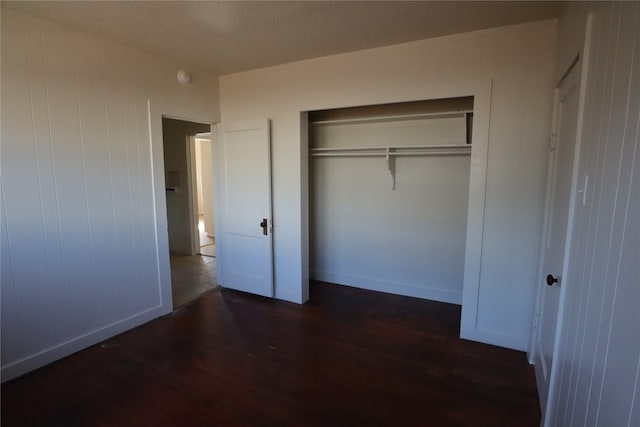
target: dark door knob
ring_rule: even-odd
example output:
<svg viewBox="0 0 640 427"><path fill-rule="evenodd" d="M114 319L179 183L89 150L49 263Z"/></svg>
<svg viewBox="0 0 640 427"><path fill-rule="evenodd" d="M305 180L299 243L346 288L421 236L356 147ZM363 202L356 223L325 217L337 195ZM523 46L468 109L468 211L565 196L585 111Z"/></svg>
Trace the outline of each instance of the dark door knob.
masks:
<svg viewBox="0 0 640 427"><path fill-rule="evenodd" d="M259 226L262 227L263 231L263 235L268 235L268 223L266 218L263 218L262 222L260 222Z"/></svg>
<svg viewBox="0 0 640 427"><path fill-rule="evenodd" d="M558 278L555 278L550 274L546 276L546 284L549 286L553 286L553 284L558 283Z"/></svg>

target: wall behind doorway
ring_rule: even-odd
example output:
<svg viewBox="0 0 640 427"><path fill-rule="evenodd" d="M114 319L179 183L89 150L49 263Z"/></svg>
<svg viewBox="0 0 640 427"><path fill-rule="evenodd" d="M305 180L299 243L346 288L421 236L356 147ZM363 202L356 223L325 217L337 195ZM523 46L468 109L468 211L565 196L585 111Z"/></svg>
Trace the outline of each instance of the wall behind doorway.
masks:
<svg viewBox="0 0 640 427"><path fill-rule="evenodd" d="M162 122L165 175L165 182L167 186L166 196L169 245L169 250L174 253L182 255L192 255L190 220L192 214L189 196L189 182L190 178L187 164L187 144L191 143L188 138L198 133L210 132L210 125L166 118L162 118ZM196 222L193 227L198 227Z"/></svg>
<svg viewBox="0 0 640 427"><path fill-rule="evenodd" d="M213 157L213 143L211 137L207 138L196 138L200 144L201 154L201 169L202 191L202 199L204 215L204 225L206 234L210 237L215 237L215 229L214 214L215 210L214 199L214 180L215 175Z"/></svg>

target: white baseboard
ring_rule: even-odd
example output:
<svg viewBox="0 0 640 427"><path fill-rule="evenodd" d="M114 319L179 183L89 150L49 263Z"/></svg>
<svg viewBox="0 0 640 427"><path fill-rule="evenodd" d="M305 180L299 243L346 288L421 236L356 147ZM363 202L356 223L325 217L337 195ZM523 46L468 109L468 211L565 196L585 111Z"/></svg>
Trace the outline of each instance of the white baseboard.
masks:
<svg viewBox="0 0 640 427"><path fill-rule="evenodd" d="M339 274L314 269L310 269L310 278L314 280L366 289L376 291L384 292L413 297L461 305L462 300L462 293L433 288L379 280L368 278Z"/></svg>
<svg viewBox="0 0 640 427"><path fill-rule="evenodd" d="M84 349L128 330L146 323L171 311L172 310L162 306L157 306L146 311L138 313L128 318L116 322L70 340L44 350L3 366L0 370L1 383L20 376Z"/></svg>
<svg viewBox="0 0 640 427"><path fill-rule="evenodd" d="M483 329L476 328L475 331L469 332L461 331L461 338L511 349L522 351L527 351L529 338Z"/></svg>

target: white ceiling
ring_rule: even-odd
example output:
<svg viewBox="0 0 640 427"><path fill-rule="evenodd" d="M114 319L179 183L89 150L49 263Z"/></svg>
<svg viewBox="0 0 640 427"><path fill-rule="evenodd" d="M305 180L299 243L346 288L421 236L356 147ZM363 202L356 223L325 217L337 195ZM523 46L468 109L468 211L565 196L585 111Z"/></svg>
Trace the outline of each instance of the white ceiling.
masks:
<svg viewBox="0 0 640 427"><path fill-rule="evenodd" d="M501 2L467 1L440 2L436 1L2 1L2 5L103 38L139 48L162 56L179 60L186 66L200 66L220 75L279 64L298 60L493 27L557 17L562 5L558 2L520 1Z"/></svg>

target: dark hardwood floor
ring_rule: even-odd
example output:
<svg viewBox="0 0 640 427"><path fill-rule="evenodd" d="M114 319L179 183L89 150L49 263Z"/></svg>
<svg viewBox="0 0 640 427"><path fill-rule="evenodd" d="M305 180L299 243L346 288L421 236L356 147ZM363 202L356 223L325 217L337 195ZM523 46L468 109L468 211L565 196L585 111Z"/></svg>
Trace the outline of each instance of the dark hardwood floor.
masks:
<svg viewBox="0 0 640 427"><path fill-rule="evenodd" d="M523 353L458 339L460 310L458 306L326 284L313 283L310 302L301 306L218 288L170 314L3 385L1 397L1 426L310 426L539 426L540 419L534 375Z"/></svg>

